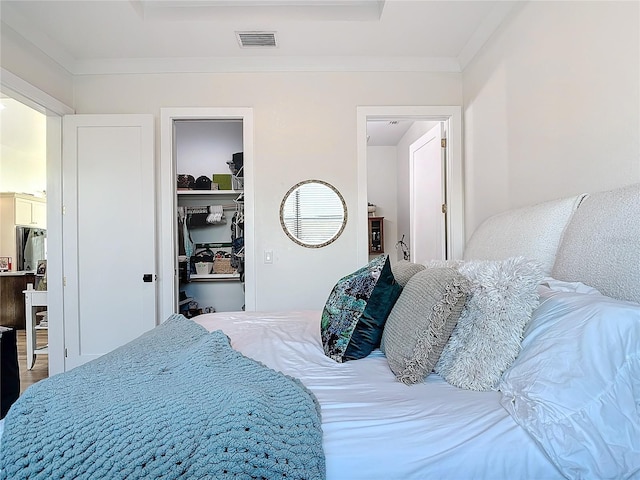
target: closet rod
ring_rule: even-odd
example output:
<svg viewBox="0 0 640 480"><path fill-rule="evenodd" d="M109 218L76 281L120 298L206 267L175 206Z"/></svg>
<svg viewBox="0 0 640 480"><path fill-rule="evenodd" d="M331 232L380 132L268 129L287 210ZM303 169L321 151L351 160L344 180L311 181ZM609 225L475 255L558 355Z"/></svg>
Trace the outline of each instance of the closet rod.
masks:
<svg viewBox="0 0 640 480"><path fill-rule="evenodd" d="M234 245L230 242L219 242L217 243L196 243L195 246L196 249L207 248L218 248L231 247Z"/></svg>
<svg viewBox="0 0 640 480"><path fill-rule="evenodd" d="M207 208L211 206L218 206L216 205L190 205L188 206L180 206L183 208L190 209L203 209ZM221 205L224 210L236 209L238 205L236 204L223 204L225 205Z"/></svg>

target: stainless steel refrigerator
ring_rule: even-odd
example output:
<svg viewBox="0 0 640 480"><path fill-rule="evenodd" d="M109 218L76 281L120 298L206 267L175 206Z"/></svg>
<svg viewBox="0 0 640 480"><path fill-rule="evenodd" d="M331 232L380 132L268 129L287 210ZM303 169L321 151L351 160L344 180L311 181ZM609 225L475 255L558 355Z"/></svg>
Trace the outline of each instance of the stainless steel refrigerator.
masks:
<svg viewBox="0 0 640 480"><path fill-rule="evenodd" d="M46 260L46 231L45 229L22 226L16 226L16 246L17 248L16 271L35 271L38 265L38 261L42 260Z"/></svg>

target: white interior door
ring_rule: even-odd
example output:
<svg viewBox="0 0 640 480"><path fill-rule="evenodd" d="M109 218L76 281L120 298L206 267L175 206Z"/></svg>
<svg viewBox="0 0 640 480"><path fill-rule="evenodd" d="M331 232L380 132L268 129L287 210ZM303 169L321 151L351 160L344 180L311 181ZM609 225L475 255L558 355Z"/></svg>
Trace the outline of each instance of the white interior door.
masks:
<svg viewBox="0 0 640 480"><path fill-rule="evenodd" d="M108 352L156 326L154 160L153 115L71 115L63 118L63 253L64 297L65 371Z"/></svg>
<svg viewBox="0 0 640 480"><path fill-rule="evenodd" d="M445 202L444 149L441 143L443 136L442 122L439 122L436 126L412 144L410 150L410 221L411 261L418 263L423 263L433 260L444 260L446 256L446 218L442 207Z"/></svg>

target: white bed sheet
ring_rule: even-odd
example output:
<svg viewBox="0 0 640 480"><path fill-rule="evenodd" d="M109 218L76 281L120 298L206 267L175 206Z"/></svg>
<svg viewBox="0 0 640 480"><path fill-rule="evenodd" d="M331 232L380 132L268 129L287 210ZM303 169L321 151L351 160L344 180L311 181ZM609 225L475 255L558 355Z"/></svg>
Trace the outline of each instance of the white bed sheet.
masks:
<svg viewBox="0 0 640 480"><path fill-rule="evenodd" d="M328 480L354 480L361 479L400 480L434 478L443 479L551 479L563 477L529 435L516 424L500 403L500 393L467 391L451 386L434 373L422 384L408 386L396 381L383 355L378 349L365 359L339 364L324 355L320 337L320 311L300 311L281 313L241 312L206 314L194 319L210 331L220 329L230 337L233 348L283 373L300 379L316 396L321 406L324 449L326 458Z"/></svg>

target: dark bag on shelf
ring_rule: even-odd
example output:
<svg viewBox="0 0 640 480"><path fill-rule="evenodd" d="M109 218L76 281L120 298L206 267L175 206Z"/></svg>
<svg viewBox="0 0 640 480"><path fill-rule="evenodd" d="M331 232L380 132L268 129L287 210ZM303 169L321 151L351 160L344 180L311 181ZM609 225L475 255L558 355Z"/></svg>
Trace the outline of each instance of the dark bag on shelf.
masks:
<svg viewBox="0 0 640 480"><path fill-rule="evenodd" d="M243 177L243 152L239 152L232 155L232 161L227 162L232 173L234 175L238 177Z"/></svg>

